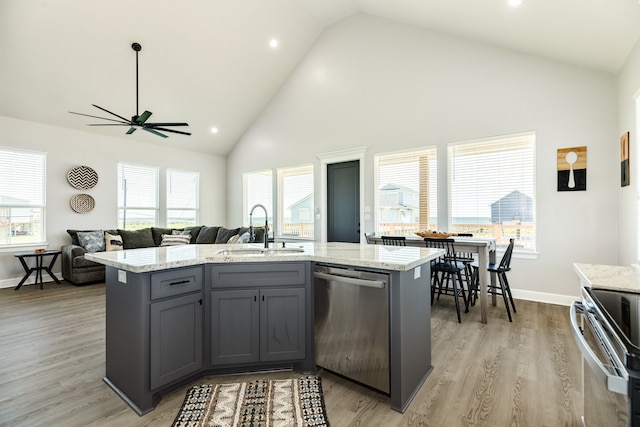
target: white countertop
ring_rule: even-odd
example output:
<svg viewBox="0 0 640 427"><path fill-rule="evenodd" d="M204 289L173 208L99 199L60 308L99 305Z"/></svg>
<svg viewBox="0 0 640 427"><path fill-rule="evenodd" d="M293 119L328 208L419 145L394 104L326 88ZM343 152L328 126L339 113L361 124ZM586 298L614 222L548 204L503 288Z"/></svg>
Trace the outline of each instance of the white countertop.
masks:
<svg viewBox="0 0 640 427"><path fill-rule="evenodd" d="M634 265L630 266L620 266L573 263L574 269L578 275L582 284L593 288L622 291L636 293L640 293L640 268Z"/></svg>
<svg viewBox="0 0 640 427"><path fill-rule="evenodd" d="M253 254L223 253L227 249L262 248L263 244L218 244L193 244L177 246L146 248L84 254L86 259L106 265L135 273L140 273L208 263L234 263L296 261L310 261L397 271L408 271L439 256L443 251L438 249L374 245L363 243L287 243L287 248L302 247L304 252L293 253L289 252L281 253L275 251L264 254Z"/></svg>

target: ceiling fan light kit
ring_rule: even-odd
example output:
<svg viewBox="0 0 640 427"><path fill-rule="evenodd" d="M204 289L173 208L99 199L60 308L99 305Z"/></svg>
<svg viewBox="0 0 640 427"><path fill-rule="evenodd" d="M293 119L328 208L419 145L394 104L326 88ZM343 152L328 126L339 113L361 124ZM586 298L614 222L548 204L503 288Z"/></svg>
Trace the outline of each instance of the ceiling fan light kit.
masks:
<svg viewBox="0 0 640 427"><path fill-rule="evenodd" d="M158 131L187 135L191 135L191 133L167 128L174 127L188 126L188 123L182 122L171 122L151 123L147 121L153 113L146 109L140 116L139 111L138 53L141 51L142 47L139 43L134 42L130 47L136 52L136 114L129 119L108 110L95 104L93 106L109 114L117 119L74 112L69 113L84 116L113 122L115 123L91 123L87 126L129 126L127 135L131 134L138 129L142 129L148 132L167 139L168 136Z"/></svg>

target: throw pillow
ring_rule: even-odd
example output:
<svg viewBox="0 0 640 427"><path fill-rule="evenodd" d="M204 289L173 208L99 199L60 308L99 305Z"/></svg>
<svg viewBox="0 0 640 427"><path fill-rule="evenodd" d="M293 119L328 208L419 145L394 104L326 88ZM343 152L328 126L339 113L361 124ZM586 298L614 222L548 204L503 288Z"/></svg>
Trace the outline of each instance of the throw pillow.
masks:
<svg viewBox="0 0 640 427"><path fill-rule="evenodd" d="M185 245L189 244L192 235L188 234L168 234L162 235L162 241L160 246L168 246Z"/></svg>
<svg viewBox="0 0 640 427"><path fill-rule="evenodd" d="M105 250L105 244L104 233L101 229L96 231L84 232L78 232L77 234L78 240L81 246L89 252L100 252Z"/></svg>
<svg viewBox="0 0 640 427"><path fill-rule="evenodd" d="M156 246L160 246L162 239L162 235L167 234L172 234L173 230L172 228L167 228L151 227L151 231L155 247Z"/></svg>
<svg viewBox="0 0 640 427"><path fill-rule="evenodd" d="M240 235L236 243L242 244L247 243L249 242L250 236L249 232L248 231Z"/></svg>
<svg viewBox="0 0 640 427"><path fill-rule="evenodd" d="M239 236L236 234L228 239L227 244L233 244L237 243Z"/></svg>
<svg viewBox="0 0 640 427"><path fill-rule="evenodd" d="M196 243L197 238L202 228L202 226L190 226L184 228L184 231L189 231L191 235L191 239L190 243L192 244Z"/></svg>
<svg viewBox="0 0 640 427"><path fill-rule="evenodd" d="M123 241L121 236L112 234L105 232L104 236L105 240L106 247L106 251L116 251L123 250Z"/></svg>
<svg viewBox="0 0 640 427"><path fill-rule="evenodd" d="M217 244L222 244L227 243L229 239L233 236L238 234L239 230L239 228L233 229L228 229L224 227L220 227L215 242Z"/></svg>
<svg viewBox="0 0 640 427"><path fill-rule="evenodd" d="M196 239L195 243L200 244L213 244L216 242L216 238L220 227L211 227L203 226L200 231Z"/></svg>
<svg viewBox="0 0 640 427"><path fill-rule="evenodd" d="M123 241L123 248L126 249L144 248L156 246L153 238L152 233L150 228L145 228L139 230L131 231L118 229L118 234L122 237Z"/></svg>
<svg viewBox="0 0 640 427"><path fill-rule="evenodd" d="M173 235L187 235L191 236L190 232L189 231L179 230L174 229L171 233Z"/></svg>

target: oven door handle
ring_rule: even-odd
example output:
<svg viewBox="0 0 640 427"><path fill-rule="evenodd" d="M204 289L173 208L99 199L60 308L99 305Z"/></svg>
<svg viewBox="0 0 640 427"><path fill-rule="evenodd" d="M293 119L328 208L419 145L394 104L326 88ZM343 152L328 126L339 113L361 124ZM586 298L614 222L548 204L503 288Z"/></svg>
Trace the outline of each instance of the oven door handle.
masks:
<svg viewBox="0 0 640 427"><path fill-rule="evenodd" d="M606 384L609 391L625 395L628 395L628 376L613 375L604 366L586 341L579 327L577 320L577 311L579 310L581 315L588 316L585 312L586 310L580 301L573 301L570 310L570 316L572 331L576 342L585 360L602 383ZM593 330L594 334L599 335L604 333L597 330ZM626 369L622 366L619 372L626 373ZM597 339L603 339L602 336Z"/></svg>

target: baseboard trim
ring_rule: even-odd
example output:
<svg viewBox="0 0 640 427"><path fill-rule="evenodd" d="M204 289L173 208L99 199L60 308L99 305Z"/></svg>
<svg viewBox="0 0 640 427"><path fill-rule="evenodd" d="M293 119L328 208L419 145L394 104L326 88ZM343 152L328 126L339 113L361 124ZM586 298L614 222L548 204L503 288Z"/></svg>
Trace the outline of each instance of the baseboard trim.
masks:
<svg viewBox="0 0 640 427"><path fill-rule="evenodd" d="M573 301L579 299L579 296L564 295L525 290L519 290L511 288L512 295L515 299L519 299L532 301L566 306L570 306Z"/></svg>
<svg viewBox="0 0 640 427"><path fill-rule="evenodd" d="M14 278L4 279L0 280L0 289L7 288L15 288L19 283L22 279L22 277L18 278ZM32 285L35 283L35 273L24 282L23 286ZM43 272L43 279L44 283L55 283L55 281L51 278L49 276L46 272ZM60 280L62 281L61 272L57 272L53 271L54 275Z"/></svg>

